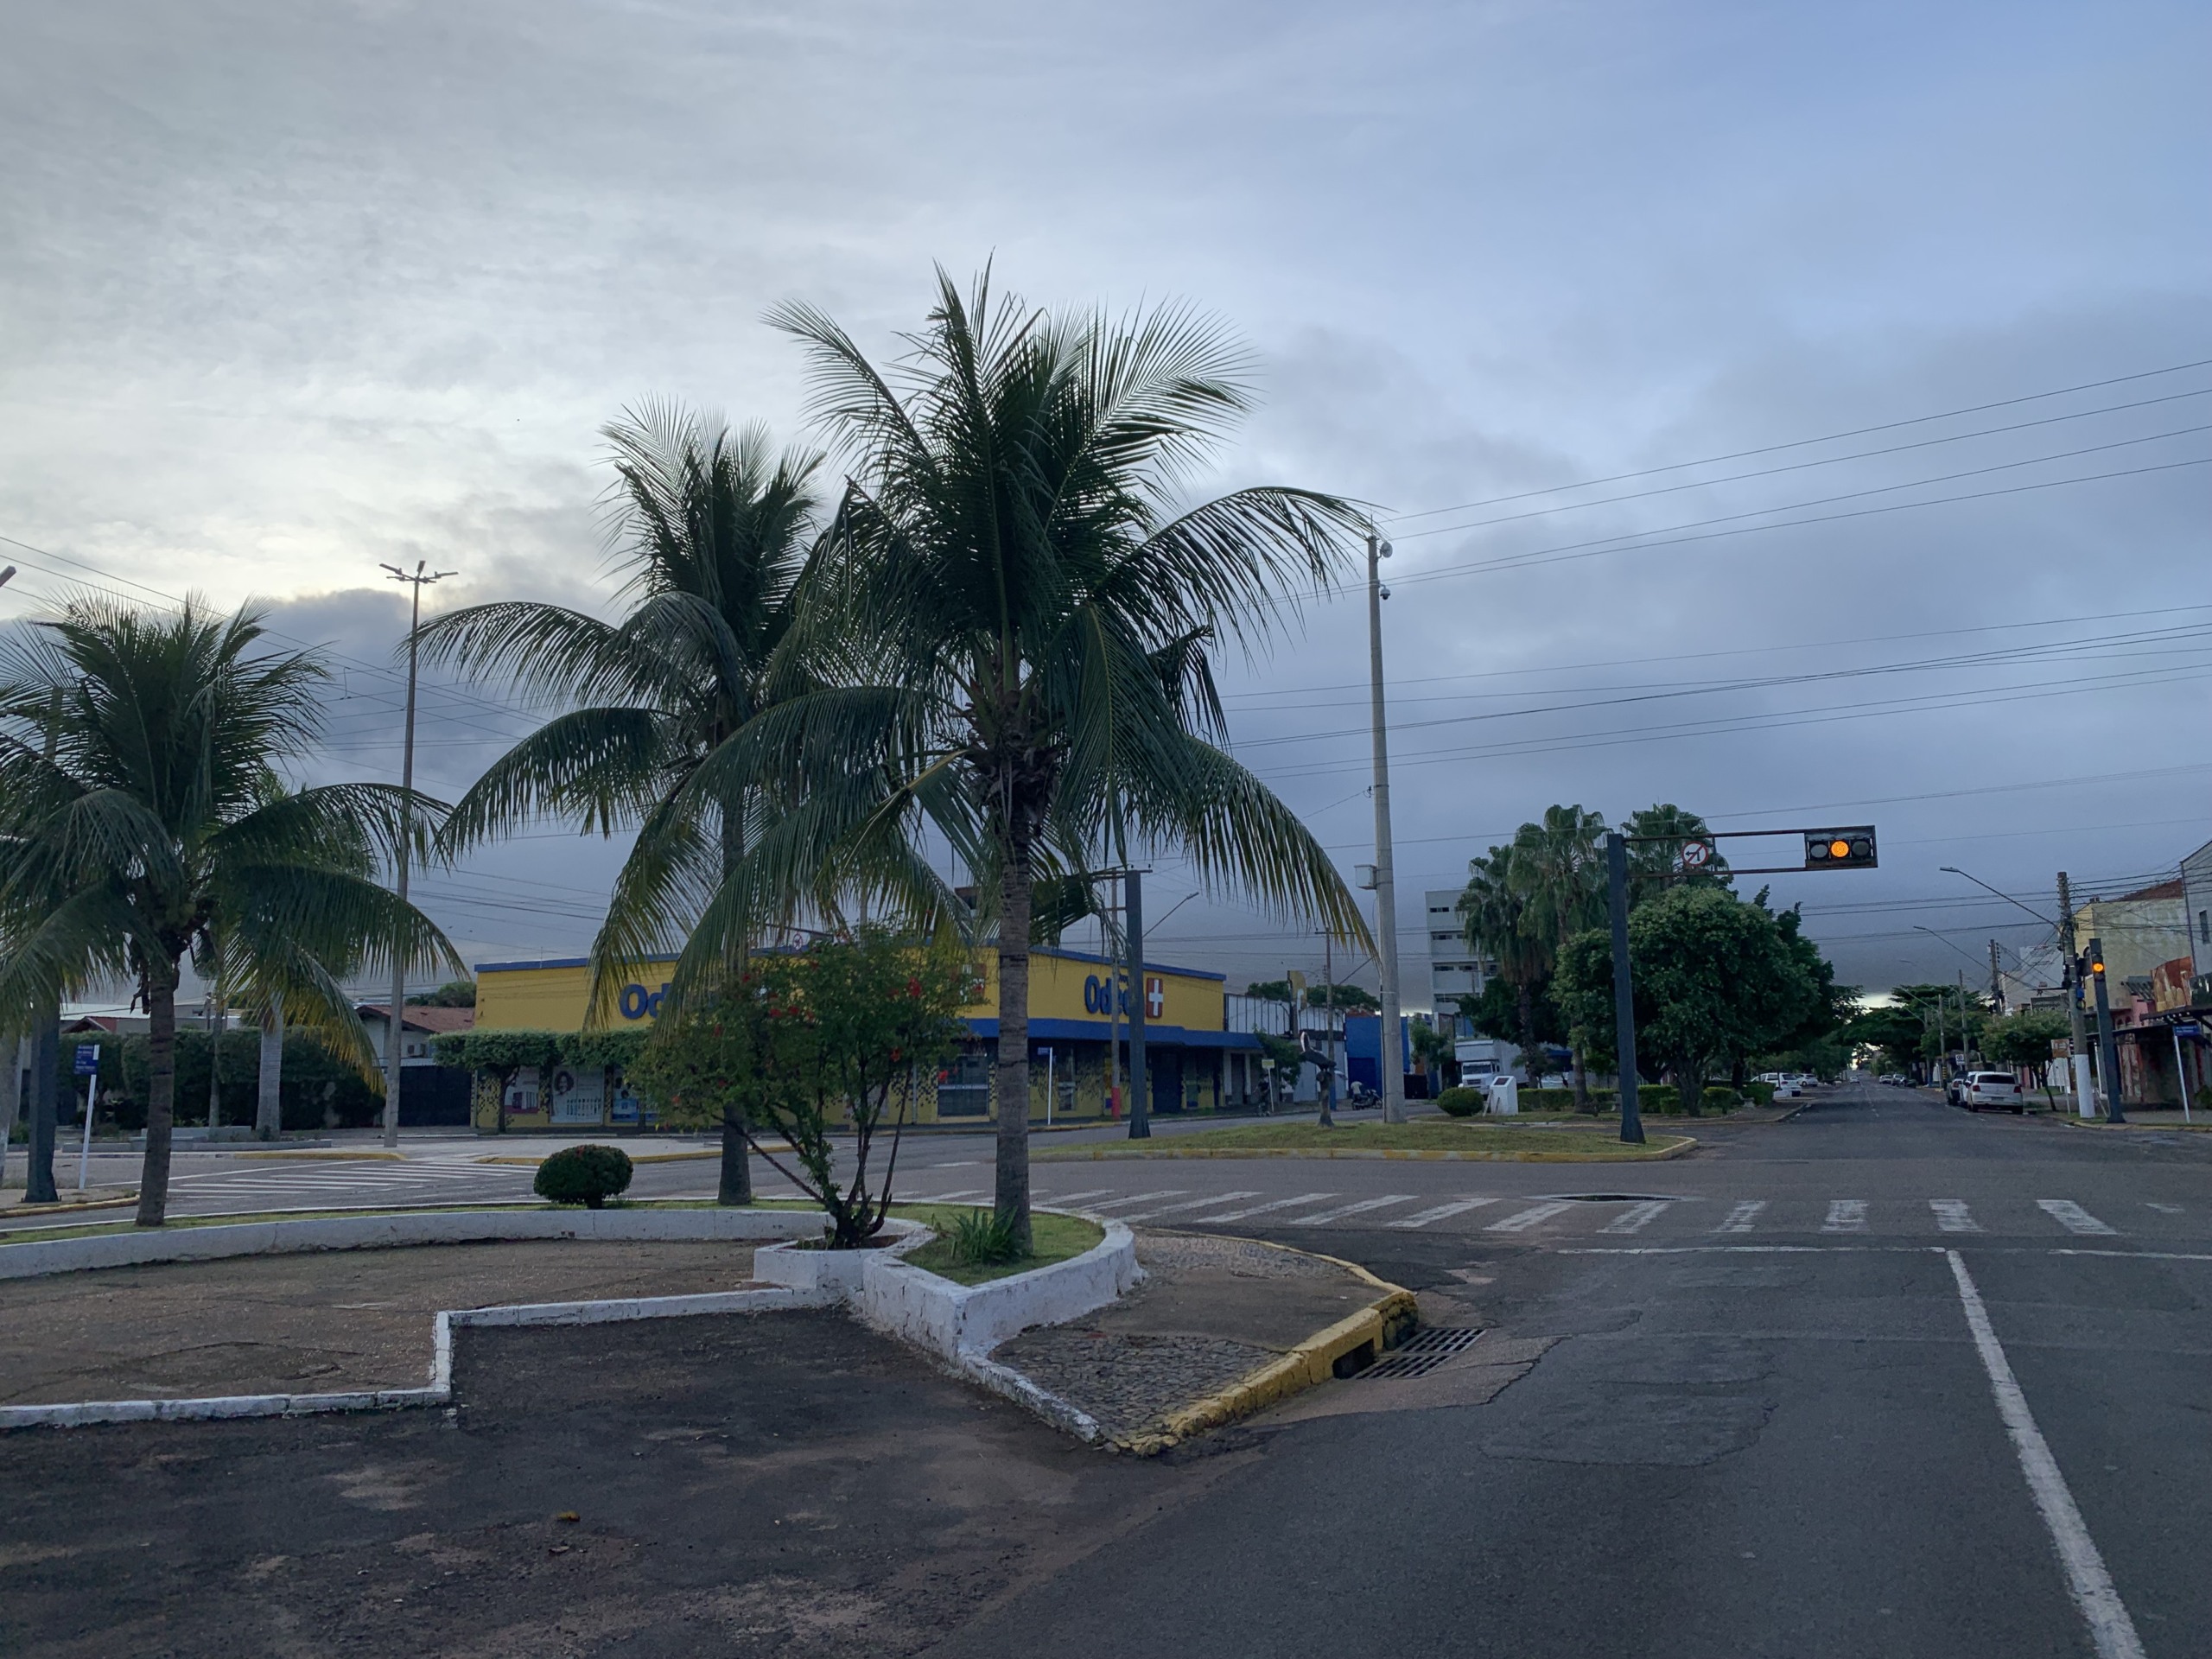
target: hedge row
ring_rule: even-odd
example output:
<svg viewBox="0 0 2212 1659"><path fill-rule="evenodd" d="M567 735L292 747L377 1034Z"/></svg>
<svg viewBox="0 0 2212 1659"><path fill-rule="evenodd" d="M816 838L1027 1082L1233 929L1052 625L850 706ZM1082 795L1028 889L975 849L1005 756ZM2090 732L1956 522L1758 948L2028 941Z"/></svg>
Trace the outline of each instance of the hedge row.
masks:
<svg viewBox="0 0 2212 1659"><path fill-rule="evenodd" d="M1748 1084L1743 1094L1731 1088L1708 1084L1703 1091L1702 1104L1707 1110L1728 1111L1743 1105L1747 1096L1757 1103L1764 1104L1773 1096L1770 1084ZM1522 1088L1516 1093L1521 1109L1533 1113L1573 1110L1573 1095L1572 1089ZM1484 1090L1470 1087L1446 1089L1438 1098L1439 1108L1452 1116L1467 1116L1484 1112L1489 1097ZM1637 1091L1640 1111L1662 1116L1681 1114L1680 1090L1673 1084L1640 1084ZM1587 1096L1592 1109L1605 1113L1618 1109L1618 1093L1612 1090L1591 1090Z"/></svg>
<svg viewBox="0 0 2212 1659"><path fill-rule="evenodd" d="M439 1064L482 1072L507 1075L524 1068L626 1066L636 1059L650 1034L644 1029L558 1032L533 1030L487 1030L450 1033L433 1039L431 1052Z"/></svg>
<svg viewBox="0 0 2212 1659"><path fill-rule="evenodd" d="M296 1130L367 1127L379 1120L383 1092L310 1035L289 1032L283 1040L281 1095L283 1128ZM253 1123L258 1103L260 1033L253 1031L225 1031L213 1045L206 1029L181 1027L175 1041L175 1122L194 1126L207 1122L210 1060L213 1049L223 1122L232 1125ZM99 1048L99 1118L134 1133L144 1128L150 1071L148 1036L71 1033L61 1036L58 1068L64 1102L83 1100L85 1080L73 1074L75 1050L86 1043ZM64 1117L74 1117L76 1108L64 1105Z"/></svg>

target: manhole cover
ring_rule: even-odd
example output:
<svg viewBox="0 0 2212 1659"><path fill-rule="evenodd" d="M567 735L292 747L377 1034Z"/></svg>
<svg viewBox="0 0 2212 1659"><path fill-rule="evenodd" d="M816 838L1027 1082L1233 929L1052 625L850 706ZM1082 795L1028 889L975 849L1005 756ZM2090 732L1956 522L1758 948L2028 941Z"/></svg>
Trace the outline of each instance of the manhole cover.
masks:
<svg viewBox="0 0 2212 1659"><path fill-rule="evenodd" d="M1466 1350L1481 1334L1481 1327L1426 1326L1400 1347L1357 1374L1359 1380L1408 1378L1426 1374Z"/></svg>

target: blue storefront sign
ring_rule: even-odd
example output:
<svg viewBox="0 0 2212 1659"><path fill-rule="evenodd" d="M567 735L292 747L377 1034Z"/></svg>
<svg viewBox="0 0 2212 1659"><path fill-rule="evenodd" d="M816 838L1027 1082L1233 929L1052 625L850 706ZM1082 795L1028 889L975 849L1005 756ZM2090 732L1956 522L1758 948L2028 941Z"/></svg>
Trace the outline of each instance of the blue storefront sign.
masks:
<svg viewBox="0 0 2212 1659"><path fill-rule="evenodd" d="M631 1021L650 1017L658 1017L669 986L664 981L656 990L649 991L642 984L634 982L626 985L620 994L617 1006L621 1017Z"/></svg>
<svg viewBox="0 0 2212 1659"><path fill-rule="evenodd" d="M81 1044L75 1046L73 1060L73 1075L79 1077L97 1076L99 1067L99 1046L95 1044Z"/></svg>

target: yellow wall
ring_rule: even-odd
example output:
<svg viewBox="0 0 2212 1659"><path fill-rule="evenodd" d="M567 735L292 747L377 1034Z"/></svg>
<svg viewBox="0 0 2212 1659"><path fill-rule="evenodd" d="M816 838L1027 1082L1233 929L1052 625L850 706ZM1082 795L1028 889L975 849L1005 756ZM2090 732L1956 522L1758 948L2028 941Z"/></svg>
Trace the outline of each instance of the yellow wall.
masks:
<svg viewBox="0 0 2212 1659"><path fill-rule="evenodd" d="M588 1008L589 974L582 964L492 969L479 972L476 1029L581 1030ZM1103 996L1112 970L1103 964L1039 951L1031 957L1030 1018L1103 1020L1108 1016ZM1152 1022L1207 1031L1224 1030L1225 1008L1223 981L1154 969L1147 976L1162 994L1163 1012L1147 1011ZM658 963L630 976L612 1025L618 1028L652 1022L653 996L664 987L671 964ZM977 963L983 988L977 1001L962 1011L969 1018L994 1019L998 1013L995 954L985 951ZM1085 1007L1086 980L1092 982L1095 1008Z"/></svg>

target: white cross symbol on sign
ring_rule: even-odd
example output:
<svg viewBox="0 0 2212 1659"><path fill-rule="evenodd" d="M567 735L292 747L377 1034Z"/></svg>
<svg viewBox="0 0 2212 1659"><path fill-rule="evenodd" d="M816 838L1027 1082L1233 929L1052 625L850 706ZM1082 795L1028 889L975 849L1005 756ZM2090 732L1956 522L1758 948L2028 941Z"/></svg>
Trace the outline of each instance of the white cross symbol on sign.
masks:
<svg viewBox="0 0 2212 1659"><path fill-rule="evenodd" d="M1148 976L1146 981L1146 1001L1147 1018L1157 1020L1164 1017L1165 998L1163 980L1158 976Z"/></svg>

